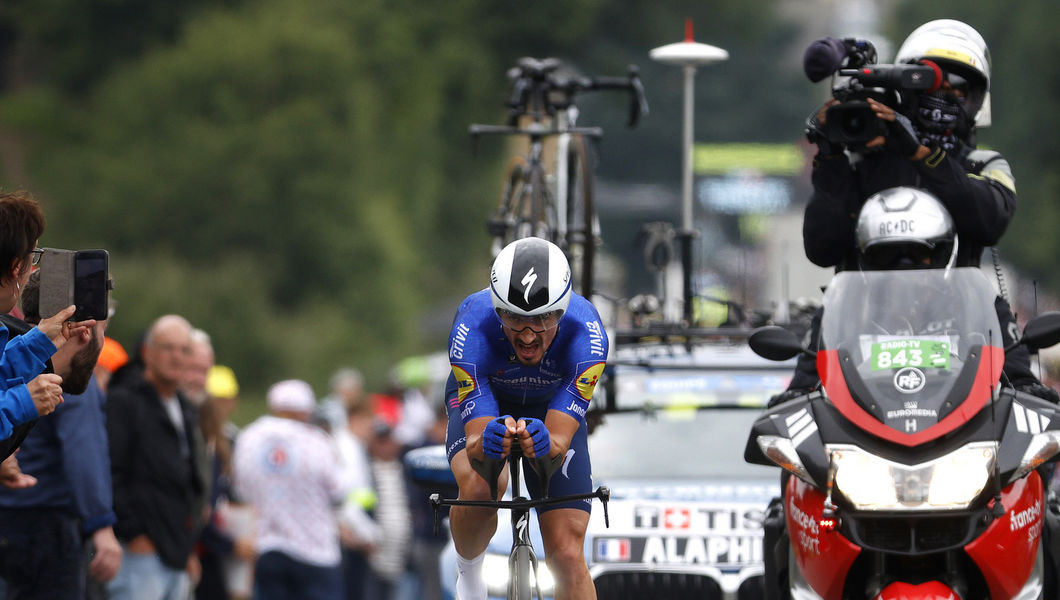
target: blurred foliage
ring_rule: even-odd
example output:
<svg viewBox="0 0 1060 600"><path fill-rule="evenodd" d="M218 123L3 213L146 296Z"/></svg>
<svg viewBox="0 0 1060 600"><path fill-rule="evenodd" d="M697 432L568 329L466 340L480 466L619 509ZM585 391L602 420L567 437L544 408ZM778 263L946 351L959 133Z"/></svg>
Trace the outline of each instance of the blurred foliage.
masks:
<svg viewBox="0 0 1060 600"><path fill-rule="evenodd" d="M728 49L730 60L698 70L696 82L696 140L707 142L789 142L798 139L815 91L797 67L802 50L798 27L775 17L776 0L690 4L669 0L577 0L529 5L508 0L453 0L442 5L424 0L226 0L148 1L6 0L0 7L0 185L32 189L44 205L50 223L41 244L71 248L105 247L111 251L118 306L111 333L129 348L154 317L176 311L213 335L219 361L236 368L246 398L256 398L268 384L282 377L304 377L322 394L328 374L341 365L359 366L378 390L398 357L442 349L455 306L464 295L483 286L490 258L483 220L495 203L507 151L501 141L483 141L475 153L466 133L469 122L504 122L505 72L518 56L557 56L585 75L623 75L631 62L639 67L653 112L635 131L626 129L627 98L620 94L586 95L579 124L603 126L599 175L611 180L679 183L682 70L650 61L649 49L683 39L685 17L694 19L696 39ZM1055 68L1032 81L1016 67L1056 48L1056 36L1026 34L1047 21L1048 0L1034 0L1017 11L986 5L961 11L954 1L901 9L899 23L922 21L929 10L967 19L983 31L995 55L995 123L982 138L1010 157L1021 188L1020 215L1005 241L1013 257L1044 268L1060 241L1046 233L1058 184L1055 138L1017 145L1017 137L1044 130L1058 118L1035 88L1056 90Z"/></svg>
<svg viewBox="0 0 1060 600"><path fill-rule="evenodd" d="M1060 283L1055 276L1057 258L1060 254L1060 237L1055 233L1060 216L1060 139L1053 132L1060 130L1060 113L1056 109L1060 86L1060 66L1052 58L1060 55L1060 39L1053 26L1058 7L1054 0L1029 0L1017 6L984 2L971 3L952 0L939 0L931 3L906 2L901 5L891 29L893 39L899 42L918 25L933 19L950 18L961 20L976 28L987 42L992 59L991 81L992 125L979 131L979 142L1001 152L1009 162L1015 175L1019 201L1015 217L999 246L1002 258L1014 263L1026 276L1037 280L1052 293L1060 293Z"/></svg>
<svg viewBox="0 0 1060 600"><path fill-rule="evenodd" d="M3 48L0 140L17 140L0 157L4 186L31 188L43 202L50 222L42 244L73 248L106 247L111 253L119 309L110 333L129 346L156 315L177 311L212 334L219 360L234 367L250 394L281 377L303 377L321 389L329 372L344 364L360 366L377 387L397 357L442 347L454 306L463 295L483 285L489 260L483 220L495 201L505 152L498 142L473 153L465 135L468 122L500 122L508 85L503 73L519 55L559 56L586 73L621 75L629 63L640 63L655 112L642 129L604 140L604 166L628 177L650 177L651 169L674 168L680 122L680 70L649 63L648 49L680 38L686 15L703 24L697 34L716 43L781 44L790 31L761 16L770 13L768 0L681 12L680 2L629 1L604 11L602 0L527 5L495 0L455 0L443 9L423 0L345 2L341 0L274 0L80 3L75 0L11 1L0 10L0 29L12 34ZM719 76L699 80L708 102L721 106L768 86L756 69L769 67L758 53L734 53L733 64L746 73L735 86ZM737 140L741 123L757 122L760 138L774 126L745 106L740 119L708 117L698 127ZM585 98L591 121L620 131L626 99ZM671 151L646 162L640 139L654 140Z"/></svg>

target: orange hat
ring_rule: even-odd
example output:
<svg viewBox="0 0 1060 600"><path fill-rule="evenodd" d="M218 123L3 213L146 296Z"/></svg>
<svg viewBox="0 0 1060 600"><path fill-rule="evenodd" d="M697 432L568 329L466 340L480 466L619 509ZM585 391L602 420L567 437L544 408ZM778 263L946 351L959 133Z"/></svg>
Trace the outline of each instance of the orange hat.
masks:
<svg viewBox="0 0 1060 600"><path fill-rule="evenodd" d="M112 373L124 365L129 361L129 356L119 342L109 337L105 337L104 342L97 364Z"/></svg>

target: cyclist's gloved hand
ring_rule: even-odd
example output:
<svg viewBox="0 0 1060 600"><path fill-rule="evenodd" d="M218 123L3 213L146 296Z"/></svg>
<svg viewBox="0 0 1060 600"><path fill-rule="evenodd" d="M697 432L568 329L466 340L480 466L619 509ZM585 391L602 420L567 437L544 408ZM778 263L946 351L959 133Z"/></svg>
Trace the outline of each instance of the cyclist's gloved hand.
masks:
<svg viewBox="0 0 1060 600"><path fill-rule="evenodd" d="M482 438L483 451L486 457L498 460L504 458L504 441L509 433L509 429L506 423L508 419L512 419L511 415L505 415L493 420L488 423L483 431Z"/></svg>
<svg viewBox="0 0 1060 600"><path fill-rule="evenodd" d="M534 452L536 457L547 457L551 446L550 436L548 431L543 422L539 419L523 417L519 420L525 421L525 431L532 440Z"/></svg>

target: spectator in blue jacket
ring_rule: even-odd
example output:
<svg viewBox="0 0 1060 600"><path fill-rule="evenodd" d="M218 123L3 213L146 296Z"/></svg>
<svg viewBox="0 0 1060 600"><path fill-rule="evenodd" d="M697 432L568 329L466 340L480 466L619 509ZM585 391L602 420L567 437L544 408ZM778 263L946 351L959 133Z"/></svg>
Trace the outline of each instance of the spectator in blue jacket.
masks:
<svg viewBox="0 0 1060 600"><path fill-rule="evenodd" d="M72 323L67 321L73 314L75 307L71 306L55 315L51 316L23 334L9 339L9 330L0 324L0 397L0 447L0 459L9 456L23 439L37 417L49 414L62 399L61 379L53 373L43 374L46 360L71 336L79 335L88 327L94 326L94 321ZM14 310L30 275L42 254L35 246L44 229L44 217L30 193L19 191L11 193L0 193L0 313L8 313Z"/></svg>
<svg viewBox="0 0 1060 600"><path fill-rule="evenodd" d="M99 321L94 327L71 339L53 355L51 361L54 373L62 377L63 401L53 413L41 419L23 442L18 457L23 472L36 478L36 485L22 490L0 489L0 575L7 581L9 598L83 598L86 579L82 561L83 544L91 544L93 554L89 568L94 577L103 581L111 579L120 567L122 552L111 527L116 520L112 507L109 450L104 422L104 394L91 376L102 345L107 321ZM29 278L22 294L22 307L27 324L38 323L39 271ZM9 319L5 322L14 331L21 329L17 320Z"/></svg>

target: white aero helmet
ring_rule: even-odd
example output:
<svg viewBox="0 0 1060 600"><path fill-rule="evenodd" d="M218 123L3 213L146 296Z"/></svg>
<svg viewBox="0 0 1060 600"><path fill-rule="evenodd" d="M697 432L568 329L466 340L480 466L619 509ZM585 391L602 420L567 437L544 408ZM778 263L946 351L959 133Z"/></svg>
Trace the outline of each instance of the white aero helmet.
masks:
<svg viewBox="0 0 1060 600"><path fill-rule="evenodd" d="M882 270L913 268L940 268L951 266L956 257L957 241L953 220L947 210L937 198L925 190L909 187L894 187L869 196L861 208L856 226L856 239L863 269Z"/></svg>
<svg viewBox="0 0 1060 600"><path fill-rule="evenodd" d="M949 19L940 19L928 22L915 29L900 46L894 59L894 63L915 63L922 60L929 60L938 65L943 71L957 75L967 81L968 85L964 104L969 115L979 128L991 125L990 94L990 54L983 37L972 27L960 21Z"/></svg>
<svg viewBox="0 0 1060 600"><path fill-rule="evenodd" d="M527 326L536 331L541 331L555 326L568 306L572 295L570 266L561 249L549 241L539 238L523 238L510 243L499 252L492 266L490 282L491 297L495 309L503 324L519 331Z"/></svg>

